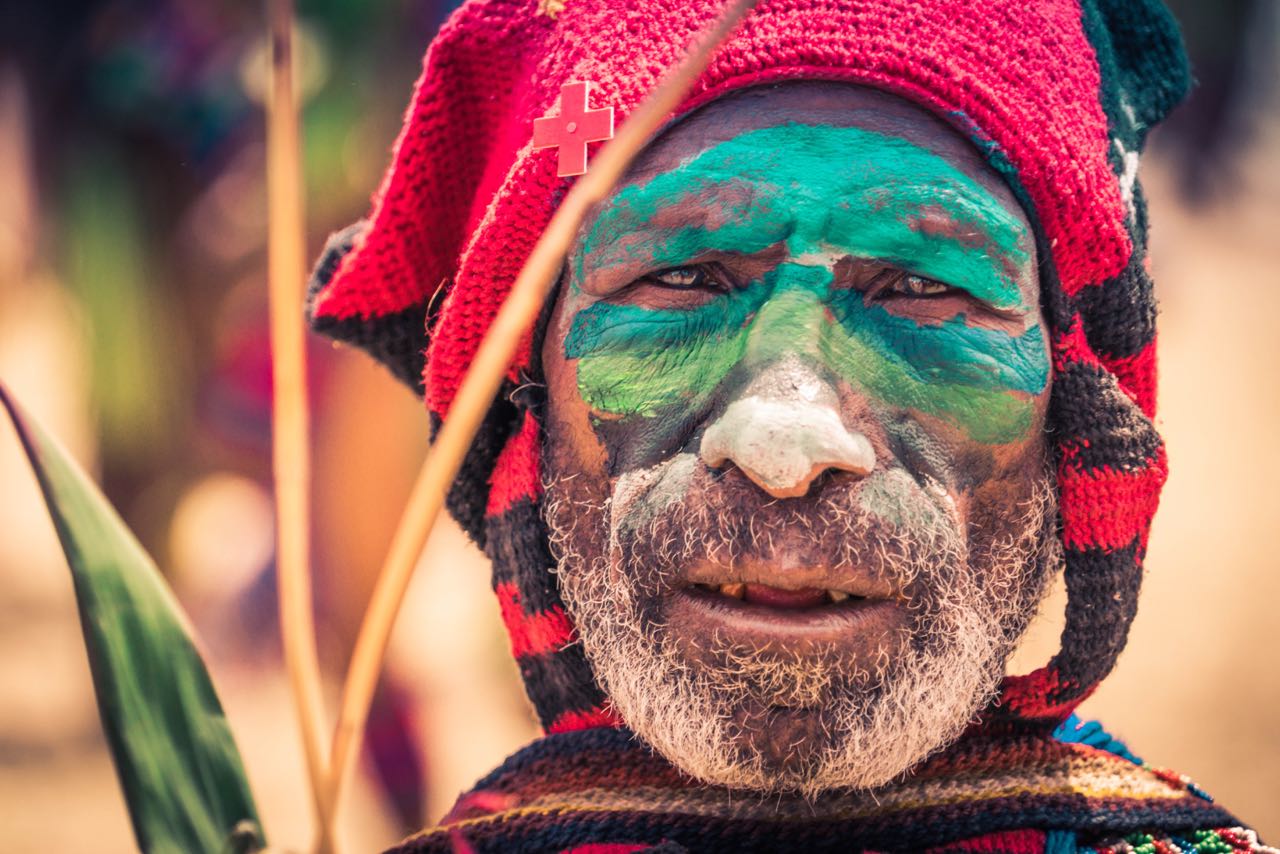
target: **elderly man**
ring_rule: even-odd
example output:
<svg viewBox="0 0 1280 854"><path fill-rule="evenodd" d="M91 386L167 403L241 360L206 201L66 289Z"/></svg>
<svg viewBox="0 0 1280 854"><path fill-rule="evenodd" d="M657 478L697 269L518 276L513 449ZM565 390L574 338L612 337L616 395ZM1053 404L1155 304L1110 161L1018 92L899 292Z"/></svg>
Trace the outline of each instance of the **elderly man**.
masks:
<svg viewBox="0 0 1280 854"><path fill-rule="evenodd" d="M1184 95L1188 76L1175 28L1158 2L801 2L762 2L722 47L682 107L580 230L550 308L522 352L450 496L450 509L494 561L494 586L530 696L548 733L478 783L438 828L407 841L401 850L576 851L696 850L1263 851L1255 836L1182 777L1153 769L1070 712L1112 668L1134 613L1146 535L1166 466L1154 416L1154 308L1145 265L1145 212L1135 174L1145 132ZM445 414L480 337L589 149L626 115L720 10L720 3L493 0L465 4L435 42L372 218L336 238L317 272L311 313L318 330L366 347L424 394L434 418ZM1069 596L1061 653L1031 676L1006 677L1004 665L1055 572L1064 572Z"/></svg>

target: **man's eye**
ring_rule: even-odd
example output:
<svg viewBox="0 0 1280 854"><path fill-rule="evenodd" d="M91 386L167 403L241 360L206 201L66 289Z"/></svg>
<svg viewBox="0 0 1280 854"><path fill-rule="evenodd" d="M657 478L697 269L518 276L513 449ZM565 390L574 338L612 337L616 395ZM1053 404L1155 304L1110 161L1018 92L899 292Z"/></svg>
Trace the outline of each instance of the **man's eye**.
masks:
<svg viewBox="0 0 1280 854"><path fill-rule="evenodd" d="M885 290L886 292L910 297L928 297L941 295L953 292L953 288L943 283L922 277L909 274L904 274L889 285Z"/></svg>
<svg viewBox="0 0 1280 854"><path fill-rule="evenodd" d="M886 268L877 274L868 282L864 294L864 300L868 303L888 298L903 297L910 299L925 299L957 293L957 289L938 281L911 274L898 269Z"/></svg>
<svg viewBox="0 0 1280 854"><path fill-rule="evenodd" d="M657 284L674 289L695 289L707 287L714 284L712 279L702 267L679 267L648 274L645 278Z"/></svg>

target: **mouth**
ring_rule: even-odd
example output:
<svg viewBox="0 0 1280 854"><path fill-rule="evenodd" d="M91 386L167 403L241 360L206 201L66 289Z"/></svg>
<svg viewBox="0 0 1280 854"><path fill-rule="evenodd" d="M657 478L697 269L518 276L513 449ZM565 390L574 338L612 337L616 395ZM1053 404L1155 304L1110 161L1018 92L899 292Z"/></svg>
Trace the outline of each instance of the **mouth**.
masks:
<svg viewBox="0 0 1280 854"><path fill-rule="evenodd" d="M751 604L780 609L810 609L852 601L864 601L867 597L854 594L844 590L817 587L787 588L758 583L730 582L720 584L696 583L692 586L705 594L722 596Z"/></svg>
<svg viewBox="0 0 1280 854"><path fill-rule="evenodd" d="M751 581L691 581L668 594L666 601L667 622L677 642L693 650L712 648L726 640L764 654L781 653L799 656L839 651L845 656L875 657L907 624L907 611L898 599L889 593L854 584L839 587L783 585Z"/></svg>

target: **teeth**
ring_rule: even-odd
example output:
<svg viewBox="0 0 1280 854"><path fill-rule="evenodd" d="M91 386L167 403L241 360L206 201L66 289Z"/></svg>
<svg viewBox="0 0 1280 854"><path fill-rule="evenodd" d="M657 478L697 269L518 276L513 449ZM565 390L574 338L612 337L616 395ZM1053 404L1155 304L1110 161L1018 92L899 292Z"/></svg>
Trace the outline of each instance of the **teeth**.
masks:
<svg viewBox="0 0 1280 854"><path fill-rule="evenodd" d="M741 600L745 598L746 583L734 582L717 585L699 584L695 585L710 592L717 592L722 595ZM830 603L839 603L853 598L857 598L846 592L835 590L827 590L826 595Z"/></svg>

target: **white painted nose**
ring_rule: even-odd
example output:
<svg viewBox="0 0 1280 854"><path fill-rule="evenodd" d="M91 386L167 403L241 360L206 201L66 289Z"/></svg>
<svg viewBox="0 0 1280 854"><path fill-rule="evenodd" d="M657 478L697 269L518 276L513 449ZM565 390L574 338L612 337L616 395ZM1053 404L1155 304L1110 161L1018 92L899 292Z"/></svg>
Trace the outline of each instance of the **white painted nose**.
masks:
<svg viewBox="0 0 1280 854"><path fill-rule="evenodd" d="M717 468L730 461L766 492L778 498L798 497L807 493L813 481L826 469L838 469L866 477L875 467L875 454L868 439L860 433L848 431L833 406L800 395L783 399L753 395L733 401L720 418L705 431L700 446L700 456L706 465Z"/></svg>

